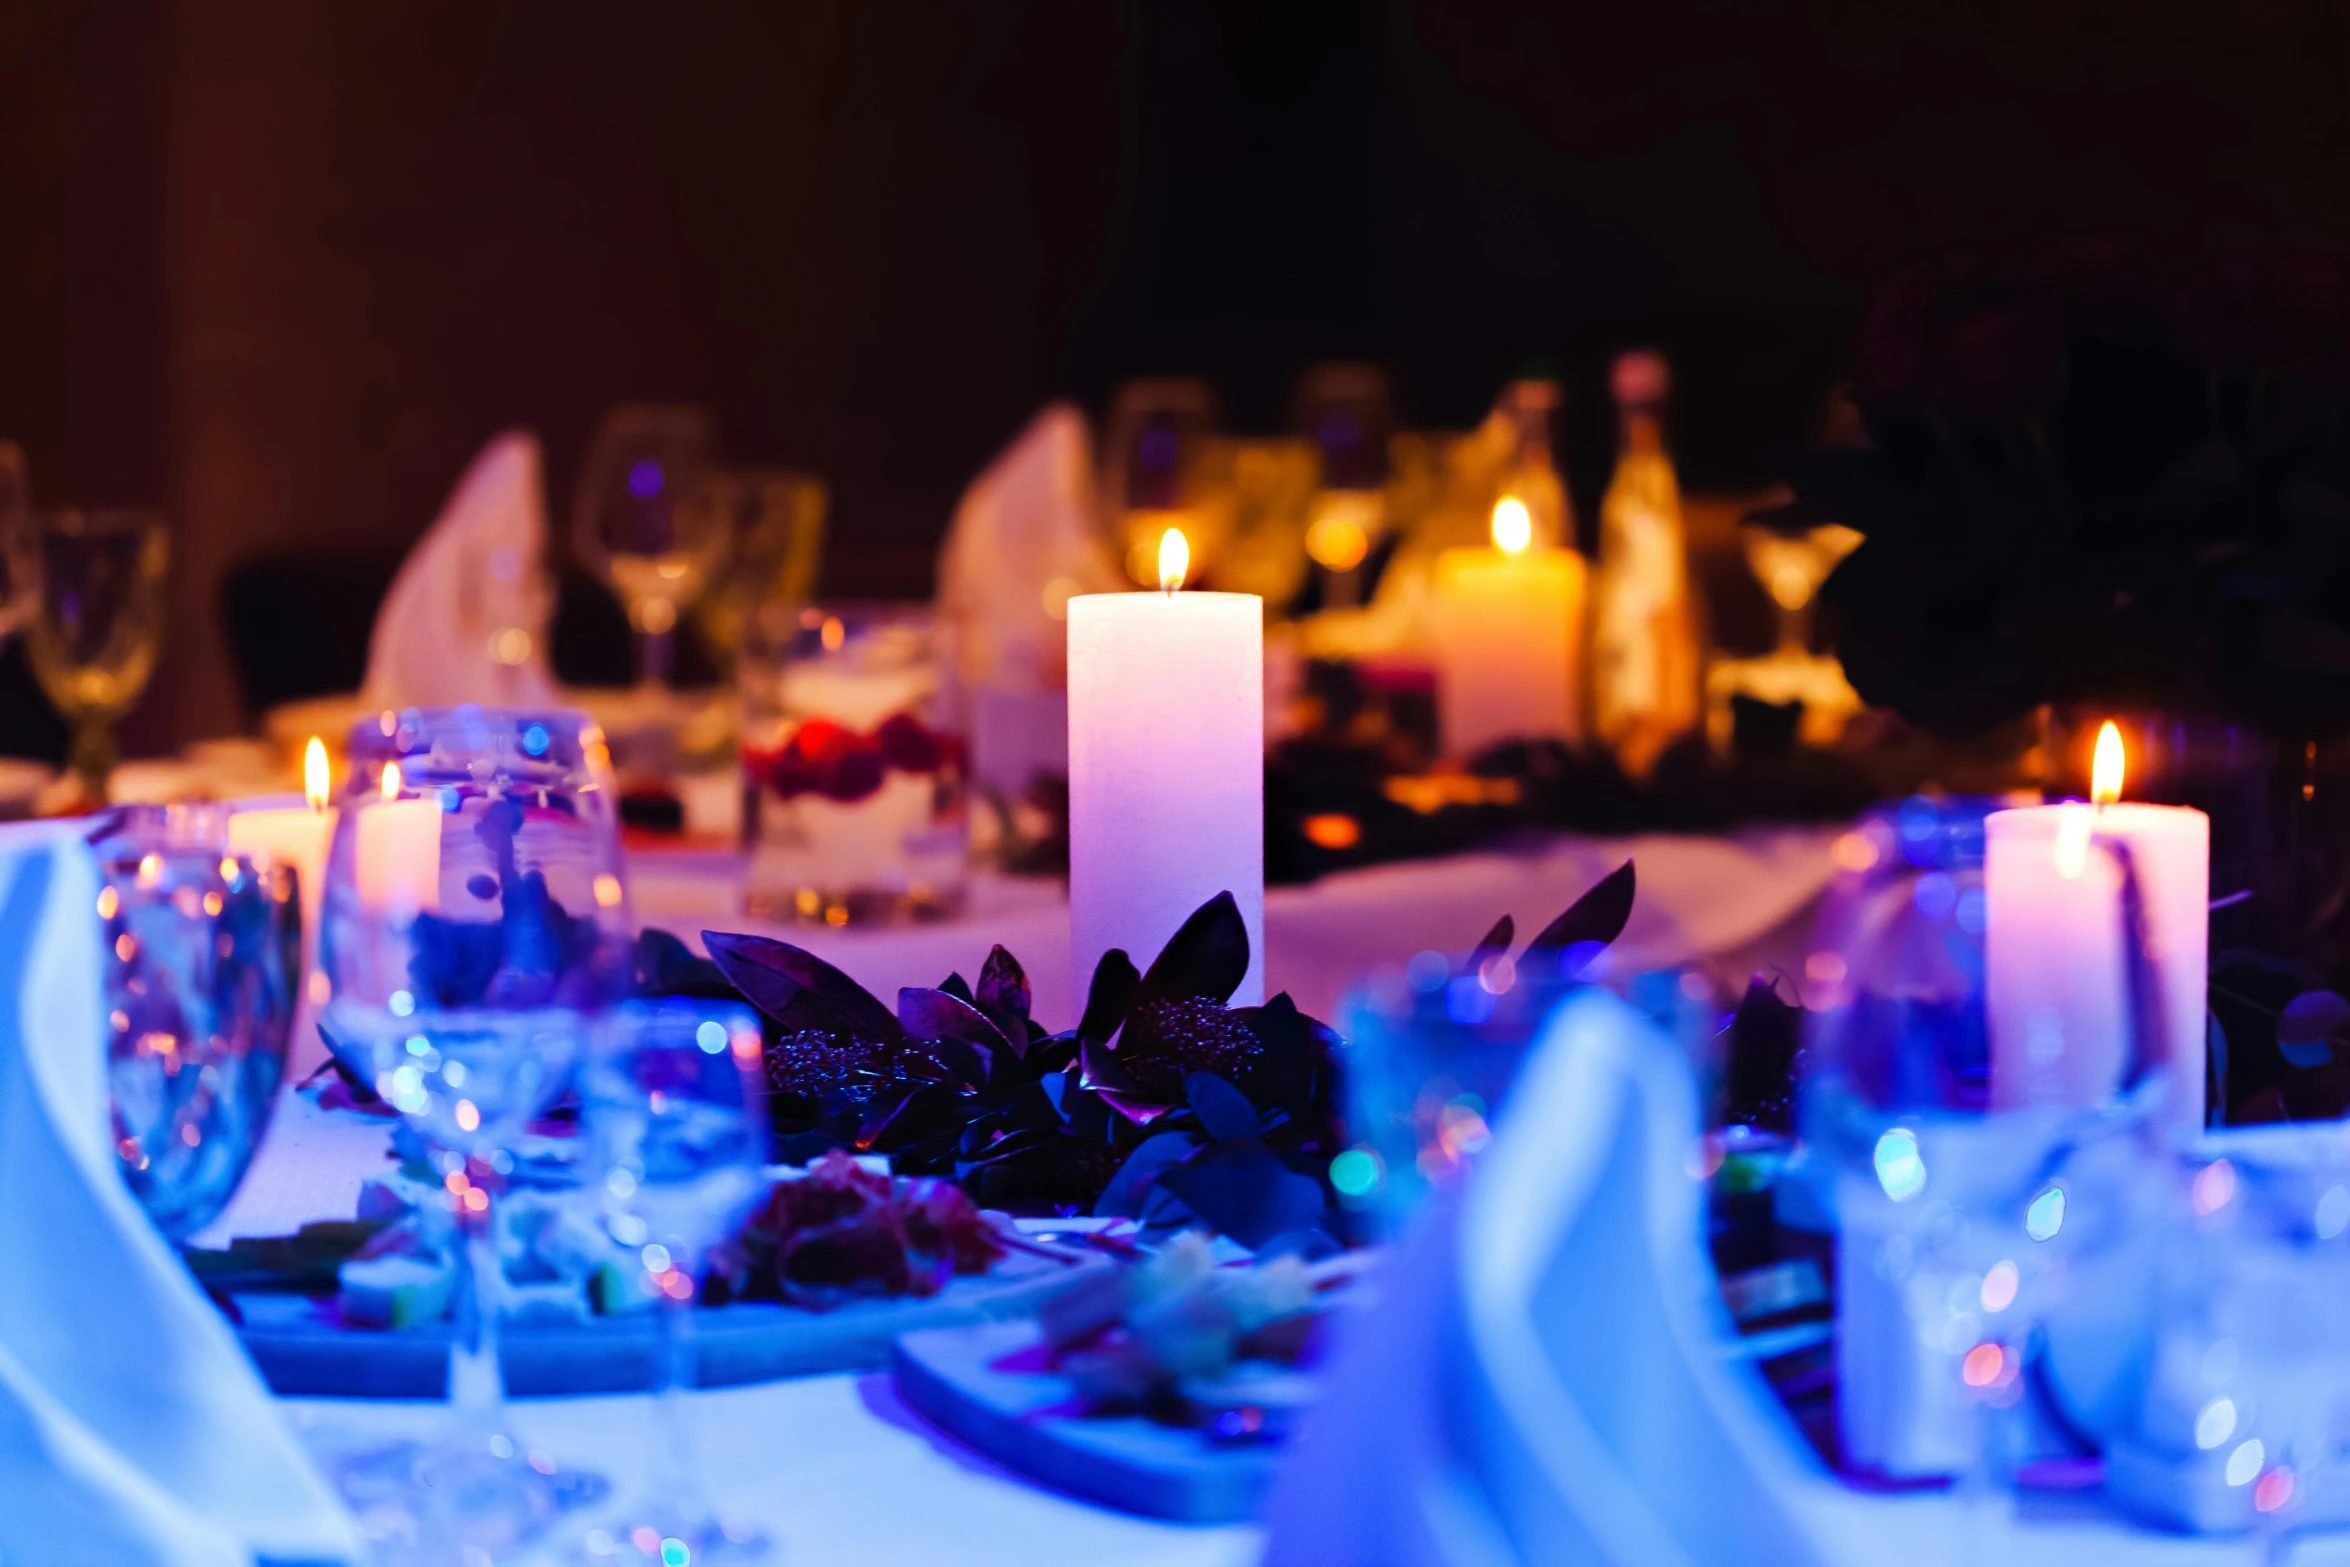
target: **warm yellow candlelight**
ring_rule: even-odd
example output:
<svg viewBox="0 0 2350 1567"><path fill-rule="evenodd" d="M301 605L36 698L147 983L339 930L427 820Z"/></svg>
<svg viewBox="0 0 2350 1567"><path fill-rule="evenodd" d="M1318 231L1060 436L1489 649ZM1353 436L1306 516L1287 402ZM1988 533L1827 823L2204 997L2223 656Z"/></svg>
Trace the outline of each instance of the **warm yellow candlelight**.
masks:
<svg viewBox="0 0 2350 1567"><path fill-rule="evenodd" d="M1163 534L1159 550L1159 576L1162 592L1171 595L1181 589L1188 571L1189 555L1187 542L1180 528L1169 527Z"/></svg>
<svg viewBox="0 0 2350 1567"><path fill-rule="evenodd" d="M399 799L402 791L402 776L397 763L387 763L382 771L380 787L381 797L387 801L395 801Z"/></svg>
<svg viewBox="0 0 2350 1567"><path fill-rule="evenodd" d="M2121 798L2125 759L2123 743L2116 724L2110 721L2103 724L2096 742L2093 760L2091 798L2098 807L2114 804Z"/></svg>
<svg viewBox="0 0 2350 1567"><path fill-rule="evenodd" d="M1532 544L1533 526L1531 514L1525 503L1516 496L1504 496L1495 505L1491 519L1491 532L1494 543L1505 555L1516 556L1525 552Z"/></svg>
<svg viewBox="0 0 2350 1567"><path fill-rule="evenodd" d="M330 776L327 756L321 738L313 736L308 742L305 754L304 771L304 787L306 799L312 811L323 813L327 806L330 789Z"/></svg>

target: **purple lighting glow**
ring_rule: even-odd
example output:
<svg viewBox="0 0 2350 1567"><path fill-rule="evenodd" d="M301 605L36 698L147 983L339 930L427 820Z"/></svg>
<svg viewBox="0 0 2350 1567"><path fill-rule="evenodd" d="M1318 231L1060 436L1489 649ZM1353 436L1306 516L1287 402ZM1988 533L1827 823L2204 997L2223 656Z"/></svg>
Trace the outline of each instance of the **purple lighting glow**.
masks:
<svg viewBox="0 0 2350 1567"><path fill-rule="evenodd" d="M641 499L650 498L660 492L663 486L663 471L659 462L651 458L643 458L630 465L628 476L628 484L631 493Z"/></svg>

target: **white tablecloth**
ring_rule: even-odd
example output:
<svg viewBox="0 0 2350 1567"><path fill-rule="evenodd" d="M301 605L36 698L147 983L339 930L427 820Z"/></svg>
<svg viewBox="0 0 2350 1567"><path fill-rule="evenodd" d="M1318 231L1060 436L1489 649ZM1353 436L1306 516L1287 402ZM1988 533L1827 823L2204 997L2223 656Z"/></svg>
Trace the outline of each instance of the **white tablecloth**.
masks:
<svg viewBox="0 0 2350 1567"><path fill-rule="evenodd" d="M1254 1560L1260 1536L1251 1528L1189 1528L1127 1517L1038 1488L925 1425L899 1403L885 1375L838 1375L694 1394L711 1492L778 1538L788 1567L930 1567L934 1565L1217 1567ZM1629 852L1640 862L1641 901L1619 951L1632 966L1703 960L1733 979L1740 965L1772 961L1799 971L1806 915L1829 876L1826 832L1786 829L1727 839L1560 840L1525 854L1487 854L1356 872L1268 897L1269 989L1288 988L1307 1010L1325 1017L1359 971L1427 947L1464 947L1505 911L1529 934ZM1948 1496L1871 1497L1843 1492L1820 1523L1840 1559L1857 1567L1899 1561L1907 1567L2064 1567L2089 1560L2158 1566L2263 1561L2259 1542L2185 1540L2132 1529L2083 1499L2036 1497L1975 1510ZM971 916L951 924L885 932L776 931L825 955L886 999L902 984L934 984L951 968L974 976L991 940L1010 945L1029 969L1045 1022L1067 1022L1068 950L1065 909L1053 885L989 881L978 887ZM235 1203L197 1242L216 1245L232 1234L282 1234L309 1218L349 1215L361 1178L380 1165L383 1125L288 1098ZM642 1396L517 1401L518 1433L568 1462L603 1472L625 1490L642 1473L650 1404ZM632 866L639 916L690 937L706 927L743 930L733 858L661 852ZM305 1399L287 1401L297 1421L323 1438L427 1431L438 1405ZM2305 1567L2350 1567L2350 1538L2313 1538L2286 1559Z"/></svg>
<svg viewBox="0 0 2350 1567"><path fill-rule="evenodd" d="M903 1564L1223 1564L1252 1560L1258 1545L1254 1529L1177 1527L1124 1516L1037 1488L924 1425L899 1404L886 1377L842 1375L697 1394L713 1493L782 1539L791 1567ZM1426 948L1466 949L1505 911L1527 937L1628 855L1637 859L1641 896L1619 952L1641 967L1746 953L1777 938L1799 942L1803 917L1829 877L1828 832L1792 828L1727 839L1656 837L1625 841L1555 840L1522 851L1369 869L1267 897L1268 990L1287 988L1306 1011L1326 1018L1359 973ZM1057 883L982 879L965 918L946 924L876 931L762 927L742 919L739 868L732 855L663 851L634 857L631 877L639 918L697 941L701 929L765 929L817 951L889 1001L901 985L934 985L953 969L974 977L992 942L1010 946L1030 973L1041 1020L1056 1028L1072 1021L1066 906ZM196 1242L217 1245L236 1234L284 1234L311 1218L349 1216L362 1179L382 1167L383 1123L325 1112L290 1094L233 1205ZM518 1401L515 1424L562 1460L597 1469L626 1487L641 1470L649 1404L641 1396ZM424 1431L436 1406L309 1399L290 1401L299 1421L330 1433Z"/></svg>

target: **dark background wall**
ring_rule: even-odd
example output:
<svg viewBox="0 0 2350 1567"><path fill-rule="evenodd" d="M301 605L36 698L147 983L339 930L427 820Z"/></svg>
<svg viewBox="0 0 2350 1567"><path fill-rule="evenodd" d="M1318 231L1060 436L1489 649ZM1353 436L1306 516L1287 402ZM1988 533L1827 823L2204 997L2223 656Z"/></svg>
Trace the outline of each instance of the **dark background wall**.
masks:
<svg viewBox="0 0 2350 1567"><path fill-rule="evenodd" d="M1610 7L1496 0L955 4L941 0L623 5L590 0L0 0L0 431L26 445L42 499L162 501L176 518L172 651L131 735L148 749L243 723L214 622L220 573L256 553L323 545L396 548L425 526L464 460L497 428L528 424L546 439L559 517L592 420L621 397L688 398L716 405L733 455L813 466L836 490L832 591L924 592L931 548L963 483L1044 398L1065 393L1096 403L1125 374L1183 370L1215 379L1236 425L1276 426L1300 366L1333 355L1386 362L1415 421L1469 423L1511 369L1541 359L1565 372L1578 416L1577 485L1604 477L1603 357L1635 339L1662 342L1679 365L1678 446L1695 483L1750 484L1814 431L1868 280L1949 248L2003 249L2088 232L2350 243L2350 19L2335 5L1875 4L1669 0Z"/></svg>

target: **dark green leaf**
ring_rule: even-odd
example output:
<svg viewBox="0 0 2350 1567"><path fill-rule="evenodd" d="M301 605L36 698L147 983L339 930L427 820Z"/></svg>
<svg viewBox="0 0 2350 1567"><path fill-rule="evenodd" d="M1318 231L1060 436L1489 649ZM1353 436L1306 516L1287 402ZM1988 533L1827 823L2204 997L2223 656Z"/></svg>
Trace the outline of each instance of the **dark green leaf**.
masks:
<svg viewBox="0 0 2350 1567"><path fill-rule="evenodd" d="M1187 1133L1159 1133L1143 1140L1107 1184L1092 1208L1097 1216L1139 1218L1147 1191L1165 1171L1177 1166L1201 1145Z"/></svg>
<svg viewBox="0 0 2350 1567"><path fill-rule="evenodd" d="M1077 1032L1080 1040L1087 1044L1105 1044L1116 1034L1134 1005L1140 989L1141 979L1132 962L1122 950L1113 949L1103 955L1092 978L1087 1004Z"/></svg>
<svg viewBox="0 0 2350 1567"><path fill-rule="evenodd" d="M1633 908L1636 891L1634 863L1628 858L1623 865L1600 881L1532 939L1527 950L1560 949L1588 941L1603 946L1613 942L1625 928Z"/></svg>
<svg viewBox="0 0 2350 1567"><path fill-rule="evenodd" d="M903 1034L892 1012L849 977L802 948L763 937L704 931L704 944L724 976L754 1005L788 1029L817 1028L846 1032L860 1038L894 1042Z"/></svg>
<svg viewBox="0 0 2350 1567"><path fill-rule="evenodd" d="M1247 932L1231 892L1220 892L1188 917L1151 965L1141 982L1140 1000L1169 1000L1202 997L1221 1003L1227 1001L1246 975L1250 960Z"/></svg>
<svg viewBox="0 0 2350 1567"><path fill-rule="evenodd" d="M1219 1140L1255 1141L1259 1138L1259 1121L1256 1109L1240 1090L1217 1074L1193 1071L1185 1076L1185 1091L1189 1104L1210 1137Z"/></svg>
<svg viewBox="0 0 2350 1567"><path fill-rule="evenodd" d="M1510 915L1504 914L1480 941L1470 955L1466 972L1472 975L1481 973L1486 963L1508 952L1514 940L1514 921Z"/></svg>
<svg viewBox="0 0 2350 1567"><path fill-rule="evenodd" d="M1325 1206L1324 1190L1315 1179L1293 1172L1261 1144L1221 1142L1206 1146L1186 1162L1160 1173L1155 1184L1181 1199L1204 1223L1248 1247L1259 1247L1279 1236L1318 1225Z"/></svg>

